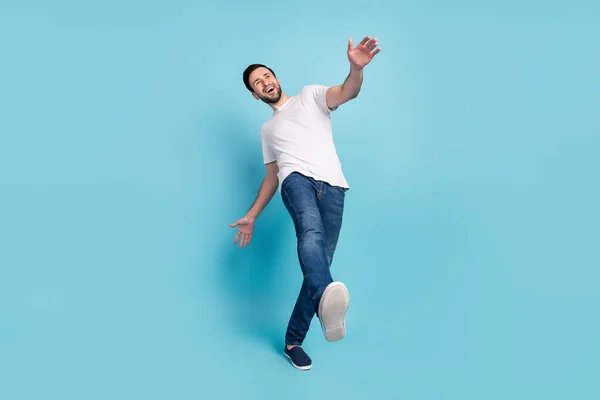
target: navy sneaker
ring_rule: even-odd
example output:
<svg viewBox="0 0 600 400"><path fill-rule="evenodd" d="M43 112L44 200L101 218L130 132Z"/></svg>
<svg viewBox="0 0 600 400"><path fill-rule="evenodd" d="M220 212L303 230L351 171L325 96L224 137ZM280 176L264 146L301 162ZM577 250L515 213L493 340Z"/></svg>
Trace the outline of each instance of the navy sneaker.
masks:
<svg viewBox="0 0 600 400"><path fill-rule="evenodd" d="M304 351L301 346L295 346L289 351L286 344L284 350L284 354L291 362L294 367L300 370L309 370L312 366L312 362L310 358Z"/></svg>

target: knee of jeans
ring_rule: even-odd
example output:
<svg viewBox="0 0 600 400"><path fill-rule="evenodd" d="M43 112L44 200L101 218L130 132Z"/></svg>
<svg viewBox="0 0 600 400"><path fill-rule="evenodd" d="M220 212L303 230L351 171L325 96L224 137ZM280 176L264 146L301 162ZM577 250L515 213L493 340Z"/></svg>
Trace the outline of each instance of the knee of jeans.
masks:
<svg viewBox="0 0 600 400"><path fill-rule="evenodd" d="M309 228L303 230L300 236L300 246L325 246L325 236L324 231L318 228Z"/></svg>
<svg viewBox="0 0 600 400"><path fill-rule="evenodd" d="M321 295L331 280L328 278L328 274L326 274L325 270L317 271L319 270L314 270L309 273L306 277L308 283L307 288L307 294L309 299L312 299Z"/></svg>

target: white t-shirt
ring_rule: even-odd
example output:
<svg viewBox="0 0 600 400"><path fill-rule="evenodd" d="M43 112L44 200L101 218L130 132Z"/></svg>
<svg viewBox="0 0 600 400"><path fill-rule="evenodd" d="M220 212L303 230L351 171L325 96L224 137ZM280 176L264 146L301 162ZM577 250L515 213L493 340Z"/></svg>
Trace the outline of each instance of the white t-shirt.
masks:
<svg viewBox="0 0 600 400"><path fill-rule="evenodd" d="M349 185L345 179L333 140L330 116L331 111L326 104L326 96L327 86L319 85L309 85L302 88L297 95L292 97L276 110L270 120L263 124L260 131L262 144L263 158L265 164L276 161L278 165L279 191L285 178L290 174L295 171L318 180L326 182L333 186L338 186L349 189Z"/></svg>

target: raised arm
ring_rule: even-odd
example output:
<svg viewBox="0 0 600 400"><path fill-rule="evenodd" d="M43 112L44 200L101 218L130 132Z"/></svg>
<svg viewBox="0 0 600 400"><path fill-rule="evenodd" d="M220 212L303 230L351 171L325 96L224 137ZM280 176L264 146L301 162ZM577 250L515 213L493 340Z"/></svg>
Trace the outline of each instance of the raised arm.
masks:
<svg viewBox="0 0 600 400"><path fill-rule="evenodd" d="M348 101L357 97L361 89L363 78L363 68L370 63L374 56L380 52L382 48L378 48L378 40L367 35L354 49L352 39L349 39L348 44L347 54L350 65L350 73L341 85L333 86L328 89L326 96L327 106L331 109L336 108Z"/></svg>

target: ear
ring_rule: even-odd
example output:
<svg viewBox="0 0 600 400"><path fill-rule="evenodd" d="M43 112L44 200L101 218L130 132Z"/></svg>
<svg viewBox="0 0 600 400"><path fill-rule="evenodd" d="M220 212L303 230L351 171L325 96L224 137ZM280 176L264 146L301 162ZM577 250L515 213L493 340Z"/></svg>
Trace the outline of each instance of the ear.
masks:
<svg viewBox="0 0 600 400"><path fill-rule="evenodd" d="M252 92L252 96L257 100L259 100L259 99L258 95L254 92Z"/></svg>

